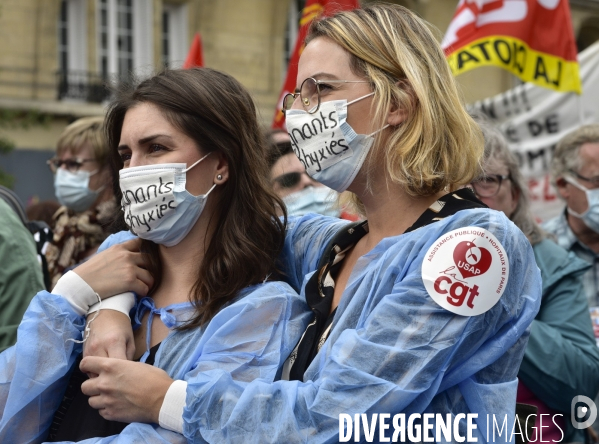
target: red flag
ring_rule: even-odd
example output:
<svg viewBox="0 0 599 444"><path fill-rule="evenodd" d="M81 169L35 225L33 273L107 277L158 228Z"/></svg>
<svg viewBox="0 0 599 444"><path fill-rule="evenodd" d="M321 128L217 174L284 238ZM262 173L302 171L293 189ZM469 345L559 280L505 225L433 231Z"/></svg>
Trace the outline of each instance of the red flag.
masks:
<svg viewBox="0 0 599 444"><path fill-rule="evenodd" d="M575 40L572 27L568 0L460 0L454 17L443 40L442 45L455 76L481 66L495 65L507 70L527 82L531 82L540 86L563 92L581 92L581 85Z"/></svg>
<svg viewBox="0 0 599 444"><path fill-rule="evenodd" d="M282 112L282 102L285 95L294 91L296 87L297 75L299 58L304 47L304 41L310 24L316 17L323 16L327 16L343 10L349 10L359 8L359 0L307 0L302 12L302 16L300 20L300 26L297 39L292 56L289 62L286 78L276 107L272 128L283 128L284 122L284 116Z"/></svg>
<svg viewBox="0 0 599 444"><path fill-rule="evenodd" d="M201 38L199 32L197 32L194 37L189 51L186 59L183 65L183 69L187 69L195 67L202 67L204 66L202 46Z"/></svg>

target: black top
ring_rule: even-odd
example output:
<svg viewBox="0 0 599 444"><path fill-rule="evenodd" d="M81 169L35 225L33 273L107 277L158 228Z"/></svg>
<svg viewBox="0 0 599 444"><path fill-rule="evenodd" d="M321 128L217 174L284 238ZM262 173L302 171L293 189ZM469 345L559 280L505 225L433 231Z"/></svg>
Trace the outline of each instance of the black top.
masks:
<svg viewBox="0 0 599 444"><path fill-rule="evenodd" d="M286 364L289 369L288 380L303 380L303 375L326 340L332 327L336 311L331 312L334 290L334 281L340 268L345 252L355 245L368 231L368 221L364 221L356 223L348 224L339 231L325 249L318 266L318 271L314 273L307 283L305 289L306 302L314 313L314 317ZM404 232L407 233L445 218L454 214L461 210L487 207L477 199L470 188L463 188L440 198L421 214L415 223Z"/></svg>
<svg viewBox="0 0 599 444"><path fill-rule="evenodd" d="M88 404L89 397L81 392L81 385L88 379L87 375L80 370L79 365L82 359L81 354L76 361L65 393L58 409L55 413L50 429L47 442L78 441L95 437L106 437L119 434L129 423L105 420L97 411ZM160 346L160 343L152 347L145 363L149 365L154 364L156 354Z"/></svg>

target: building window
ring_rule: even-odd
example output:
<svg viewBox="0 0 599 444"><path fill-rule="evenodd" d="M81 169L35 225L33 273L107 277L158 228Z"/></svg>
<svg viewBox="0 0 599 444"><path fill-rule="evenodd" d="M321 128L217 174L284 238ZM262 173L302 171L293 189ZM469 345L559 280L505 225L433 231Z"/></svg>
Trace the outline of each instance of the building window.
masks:
<svg viewBox="0 0 599 444"><path fill-rule="evenodd" d="M189 37L187 16L188 18L187 4L178 5L168 4L164 4L162 15L162 62L164 66L174 69L181 68L186 57L189 46Z"/></svg>
<svg viewBox="0 0 599 444"><path fill-rule="evenodd" d="M57 28L58 32L58 99L102 101L102 97L90 95L90 90L100 83L96 75L88 72L87 57L87 0L61 0L60 5ZM102 93L101 87L97 87L97 92Z"/></svg>
<svg viewBox="0 0 599 444"><path fill-rule="evenodd" d="M162 62L165 67L169 67L169 62L172 62L169 52L170 43L169 36L170 32L169 25L169 12L165 10L162 14Z"/></svg>
<svg viewBox="0 0 599 444"><path fill-rule="evenodd" d="M109 26L108 17L108 0L100 0L99 3L99 37L98 42L99 70L102 78L107 79L109 74L108 57L109 52L108 43Z"/></svg>
<svg viewBox="0 0 599 444"><path fill-rule="evenodd" d="M86 15L86 0L61 0L57 26L58 30L58 42L59 70L65 72L72 70L87 70L87 38Z"/></svg>
<svg viewBox="0 0 599 444"><path fill-rule="evenodd" d="M59 19L58 28L58 43L59 65L59 70L63 72L68 71L68 17L67 13L68 9L66 0L62 0L60 7Z"/></svg>
<svg viewBox="0 0 599 444"><path fill-rule="evenodd" d="M145 0L98 0L98 33L97 46L99 73L106 79L126 79L133 75L142 75L153 70L153 43L152 25L152 2Z"/></svg>
<svg viewBox="0 0 599 444"><path fill-rule="evenodd" d="M128 79L133 72L133 24L132 15L133 9L132 4L132 0L117 0L117 32L116 37L117 41L118 75L119 79Z"/></svg>

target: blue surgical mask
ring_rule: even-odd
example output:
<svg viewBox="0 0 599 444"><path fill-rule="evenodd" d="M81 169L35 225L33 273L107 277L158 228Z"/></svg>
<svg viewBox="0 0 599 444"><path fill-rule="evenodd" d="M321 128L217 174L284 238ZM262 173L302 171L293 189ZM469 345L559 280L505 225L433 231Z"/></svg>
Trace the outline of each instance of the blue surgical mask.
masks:
<svg viewBox="0 0 599 444"><path fill-rule="evenodd" d="M337 202L338 194L336 191L324 186L314 187L310 186L288 195L283 198L289 216L302 216L308 213L315 213L335 217L340 216L340 210Z"/></svg>
<svg viewBox="0 0 599 444"><path fill-rule="evenodd" d="M344 192L352 182L363 164L374 141L373 135L384 129L387 125L369 135L357 134L347 122L347 106L375 94L373 92L352 101L339 100L320 103L320 108L315 114L310 114L304 110L293 109L286 112L286 125L294 152L304 166L308 175L317 181L339 192Z"/></svg>
<svg viewBox="0 0 599 444"><path fill-rule="evenodd" d="M123 195L122 204L126 223L132 232L141 238L169 247L176 245L189 233L199 218L204 208L208 196L215 187L215 183L205 195L194 196L186 190L186 172L204 160L210 152L188 168L182 163L161 164L133 167L120 170L120 187Z"/></svg>
<svg viewBox="0 0 599 444"><path fill-rule="evenodd" d="M585 192L588 204L588 208L584 213L580 214L568 208L568 213L580 219L592 230L597 233L599 233L599 189L588 189L579 184L573 177L564 177L564 179L575 187Z"/></svg>
<svg viewBox="0 0 599 444"><path fill-rule="evenodd" d="M98 172L92 172L80 170L76 172L71 172L63 168L59 168L56 172L54 179L55 195L60 204L76 212L82 212L88 210L96 200L103 187L96 191L90 190L89 185L90 177Z"/></svg>

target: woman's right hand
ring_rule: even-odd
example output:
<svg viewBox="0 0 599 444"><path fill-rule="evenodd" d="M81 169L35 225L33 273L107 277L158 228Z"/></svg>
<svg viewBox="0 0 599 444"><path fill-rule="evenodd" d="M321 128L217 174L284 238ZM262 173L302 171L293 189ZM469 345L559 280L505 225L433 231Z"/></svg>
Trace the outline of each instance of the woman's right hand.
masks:
<svg viewBox="0 0 599 444"><path fill-rule="evenodd" d="M141 296L146 296L153 284L154 280L148 270L143 256L140 251L141 239L137 238L111 247L93 256L88 260L73 270L79 276L103 299L118 294L131 291Z"/></svg>
<svg viewBox="0 0 599 444"><path fill-rule="evenodd" d="M135 352L135 345L131 323L129 317L118 311L108 309L99 311L91 326L89 335L83 346L83 356L93 356L132 360ZM88 321L96 315L95 313L88 316Z"/></svg>

